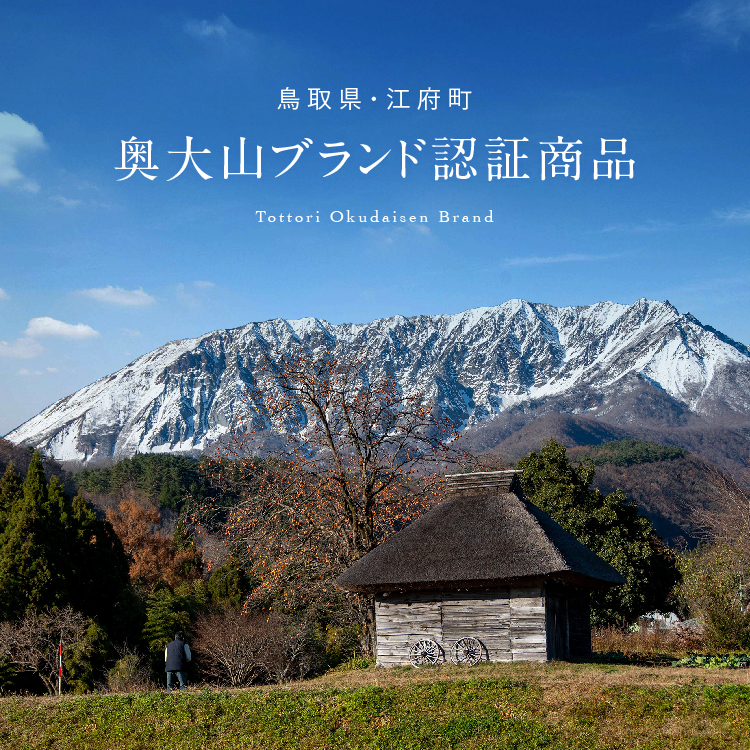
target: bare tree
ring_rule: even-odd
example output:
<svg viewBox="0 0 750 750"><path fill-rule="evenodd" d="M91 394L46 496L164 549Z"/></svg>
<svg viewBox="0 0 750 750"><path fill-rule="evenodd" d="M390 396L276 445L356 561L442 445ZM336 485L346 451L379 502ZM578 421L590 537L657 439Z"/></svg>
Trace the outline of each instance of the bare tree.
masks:
<svg viewBox="0 0 750 750"><path fill-rule="evenodd" d="M731 597L742 613L745 628L750 627L750 473L746 472L737 476L718 470L710 471L710 481L713 489L711 506L694 508L692 514L697 523L703 529L704 535L713 543L711 552L704 551L696 556L694 562L703 557L705 562L711 560L714 569L721 560L721 568L735 582L734 593ZM709 601L714 602L718 594L716 580L703 590L703 596ZM731 609L734 604L730 601L725 605Z"/></svg>
<svg viewBox="0 0 750 750"><path fill-rule="evenodd" d="M203 671L212 678L232 686L238 686L261 682L284 682L306 675L311 664L305 649L309 634L303 630L296 631L288 626L280 616L272 614L246 614L234 608L225 609L199 617L194 627L194 649L201 662Z"/></svg>
<svg viewBox="0 0 750 750"><path fill-rule="evenodd" d="M68 606L58 611L37 613L29 610L18 623L4 622L0 623L0 657L5 656L17 672L26 672L38 675L49 694L56 694L58 682L59 646L61 639L64 647L78 644L83 640L89 623L85 616Z"/></svg>
<svg viewBox="0 0 750 750"><path fill-rule="evenodd" d="M750 564L750 474L746 473L737 477L722 471L716 470L710 473L710 481L714 488L713 499L713 506L709 508L697 508L692 512L711 540L719 541L736 548L741 552L746 561Z"/></svg>

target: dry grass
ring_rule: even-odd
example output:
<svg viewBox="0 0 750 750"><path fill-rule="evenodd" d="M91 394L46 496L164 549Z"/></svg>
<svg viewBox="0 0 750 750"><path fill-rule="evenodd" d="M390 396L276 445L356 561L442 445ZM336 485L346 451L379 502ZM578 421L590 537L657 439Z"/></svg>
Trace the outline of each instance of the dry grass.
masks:
<svg viewBox="0 0 750 750"><path fill-rule="evenodd" d="M583 694L617 686L640 687L744 685L750 684L750 669L713 669L679 668L663 666L646 667L635 665L578 663L556 661L547 663L528 662L482 663L469 667L446 664L436 667L413 668L409 666L384 669L374 667L343 672L332 671L320 677L279 686L260 686L230 690L233 694L251 691L270 692L280 690L293 690L354 689L370 687L388 688L431 683L437 681L461 681L469 679L507 679L522 681L546 690L560 690L562 694ZM194 690L218 690L209 686L202 686Z"/></svg>
<svg viewBox="0 0 750 750"><path fill-rule="evenodd" d="M592 633L592 648L595 653L602 653L621 652L628 656L654 657L661 656L671 657L678 659L690 653L703 652L706 646L703 636L688 628L682 628L678 627L674 630L660 630L655 628L650 632L643 630L635 632L624 631L615 627L611 627L594 629Z"/></svg>

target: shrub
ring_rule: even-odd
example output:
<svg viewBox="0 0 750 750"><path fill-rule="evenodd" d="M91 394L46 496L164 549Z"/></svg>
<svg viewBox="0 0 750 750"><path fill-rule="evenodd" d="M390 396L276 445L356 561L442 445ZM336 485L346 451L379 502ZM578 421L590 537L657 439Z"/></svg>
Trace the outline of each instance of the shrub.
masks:
<svg viewBox="0 0 750 750"><path fill-rule="evenodd" d="M273 614L246 614L235 608L227 607L222 610L199 616L194 627L194 649L201 662L201 668L206 675L222 683L234 686L251 684L255 682L286 682L293 679L301 679L312 670L315 661L307 647L312 636L306 626L295 628L281 616Z"/></svg>
<svg viewBox="0 0 750 750"><path fill-rule="evenodd" d="M681 597L685 600L692 616L700 618L703 622L707 646L713 651L744 650L750 648L750 615L742 606L741 589L749 562L740 548L726 543L718 542L698 548L692 552L683 554L680 559L683 581L679 589Z"/></svg>
<svg viewBox="0 0 750 750"><path fill-rule="evenodd" d="M107 687L114 692L138 692L150 690L154 687L151 678L151 671L147 659L126 644L119 649L120 657L107 674Z"/></svg>
<svg viewBox="0 0 750 750"><path fill-rule="evenodd" d="M40 681L49 694L56 694L58 686L59 645L62 640L67 653L74 653L84 657L87 651L83 644L90 629L92 642L97 639L102 631L83 615L69 607L59 610L55 609L39 613L29 609L22 619L16 622L0 622L0 656L9 663L17 674L24 673Z"/></svg>

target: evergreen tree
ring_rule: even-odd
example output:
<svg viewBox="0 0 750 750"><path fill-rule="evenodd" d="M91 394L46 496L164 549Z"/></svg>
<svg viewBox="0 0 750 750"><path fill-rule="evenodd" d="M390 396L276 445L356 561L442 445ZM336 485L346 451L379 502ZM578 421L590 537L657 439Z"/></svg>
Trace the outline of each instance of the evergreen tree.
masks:
<svg viewBox="0 0 750 750"><path fill-rule="evenodd" d="M238 609L242 607L253 588L252 583L244 571L240 570L230 562L214 570L209 580L207 586L213 605L220 607L230 606Z"/></svg>
<svg viewBox="0 0 750 750"><path fill-rule="evenodd" d="M183 583L174 593L166 586L159 587L149 596L143 635L143 639L159 664L159 655L167 644L172 641L175 633L181 630L189 635L191 622L200 611L204 611L208 605L208 593L202 580L195 580L191 584Z"/></svg>
<svg viewBox="0 0 750 750"><path fill-rule="evenodd" d="M627 584L592 593L592 623L599 625L631 623L649 611L669 611L671 592L680 577L675 556L656 535L649 520L639 514L637 505L620 490L604 496L590 486L596 471L591 464L574 467L568 459L565 446L551 439L538 452L532 452L517 464L522 471L521 482L526 497L540 508L587 547L607 561L626 578Z"/></svg>
<svg viewBox="0 0 750 750"><path fill-rule="evenodd" d="M82 639L66 647L63 656L66 686L70 690L75 694L81 694L92 691L95 686L96 678L103 674L106 661L109 655L110 643L106 632L94 620L89 620L85 635Z"/></svg>
<svg viewBox="0 0 750 750"><path fill-rule="evenodd" d="M49 527L47 485L39 453L34 452L21 495L9 510L7 523L0 539L0 619L15 619L28 608L42 608L61 603L60 591L53 588L53 565L51 557L55 552L45 543L52 535Z"/></svg>
<svg viewBox="0 0 750 750"><path fill-rule="evenodd" d="M185 521L181 518L178 522L173 538L173 542L176 552L174 563L174 570L177 578L187 582L203 578L203 564L202 557L195 545L194 535L188 531Z"/></svg>
<svg viewBox="0 0 750 750"><path fill-rule="evenodd" d="M109 630L115 623L114 609L129 584L128 563L121 543L109 522L99 519L87 506L82 496L78 494L73 500L68 510L69 521L67 532L70 548L77 552L69 562L70 578L68 588L69 600L75 609L98 618Z"/></svg>
<svg viewBox="0 0 750 750"><path fill-rule="evenodd" d="M0 533L0 619L16 620L29 608L41 610L68 605L90 617L99 617L104 625L112 623L115 604L128 583L127 562L121 545L109 523L99 520L80 496L69 502L58 479L54 476L47 485L40 456L35 451L21 492L17 491L18 479L7 471L0 484L0 497L11 499L7 513L7 521Z"/></svg>
<svg viewBox="0 0 750 750"><path fill-rule="evenodd" d="M8 462L5 472L0 480L0 534L1 536L7 524L11 508L21 499L23 489L22 479L19 473L15 471L13 460Z"/></svg>
<svg viewBox="0 0 750 750"><path fill-rule="evenodd" d="M143 638L152 654L158 655L173 638L175 633L180 630L187 631L190 623L190 614L183 598L176 595L166 587L162 587L153 592L149 597L143 634Z"/></svg>

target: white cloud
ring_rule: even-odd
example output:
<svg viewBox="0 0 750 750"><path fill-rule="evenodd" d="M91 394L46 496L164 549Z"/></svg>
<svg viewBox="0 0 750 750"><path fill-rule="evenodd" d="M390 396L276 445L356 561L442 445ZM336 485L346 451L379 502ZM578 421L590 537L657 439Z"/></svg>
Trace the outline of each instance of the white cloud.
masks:
<svg viewBox="0 0 750 750"><path fill-rule="evenodd" d="M0 288L0 301L6 301L10 299L10 296L4 289Z"/></svg>
<svg viewBox="0 0 750 750"><path fill-rule="evenodd" d="M194 281L194 286L203 289L213 288L217 285L210 281Z"/></svg>
<svg viewBox="0 0 750 750"><path fill-rule="evenodd" d="M51 200L58 203L67 208L73 208L83 203L83 201L79 199L72 199L62 196L58 195L51 198Z"/></svg>
<svg viewBox="0 0 750 750"><path fill-rule="evenodd" d="M141 335L140 331L132 329L126 328L121 328L120 331L125 336L132 338L140 337Z"/></svg>
<svg viewBox="0 0 750 750"><path fill-rule="evenodd" d="M691 5L682 15L682 20L687 23L696 27L708 37L716 41L732 45L738 46L743 37L750 33L750 0L699 0Z"/></svg>
<svg viewBox="0 0 750 750"><path fill-rule="evenodd" d="M617 256L611 255L595 256L570 253L569 254L557 256L535 256L512 258L505 261L505 266L528 266L572 262L586 262L607 260Z"/></svg>
<svg viewBox="0 0 750 750"><path fill-rule="evenodd" d="M184 28L185 33L194 38L201 40L213 40L228 41L231 39L240 39L244 38L249 41L251 33L235 25L225 14L221 14L214 21L204 20L191 20L185 23Z"/></svg>
<svg viewBox="0 0 750 750"><path fill-rule="evenodd" d="M14 358L19 359L30 359L41 355L44 351L42 346L36 341L30 338L17 338L14 342L0 341L0 357Z"/></svg>
<svg viewBox="0 0 750 750"><path fill-rule="evenodd" d="M732 223L745 224L750 223L750 208L746 207L738 207L725 211L714 211L713 216L726 222Z"/></svg>
<svg viewBox="0 0 750 750"><path fill-rule="evenodd" d="M18 371L18 375L25 376L31 376L29 375L37 376L41 376L46 373L50 373L50 374L58 372L58 369L54 367L46 367L44 371L39 370L35 371L32 371L26 368L23 368Z"/></svg>
<svg viewBox="0 0 750 750"><path fill-rule="evenodd" d="M78 293L90 299L100 302L119 305L136 307L137 306L147 306L155 303L156 299L147 293L141 288L133 290L128 290L110 285L102 288L94 288L79 290Z"/></svg>
<svg viewBox="0 0 750 750"><path fill-rule="evenodd" d="M18 115L6 112L0 112L0 186L10 187L29 192L38 192L40 186L36 182L24 176L18 168L17 159L21 153L44 149L46 145L42 134L36 126L31 123L25 121Z"/></svg>
<svg viewBox="0 0 750 750"><path fill-rule="evenodd" d="M71 324L48 317L37 317L30 320L27 328L24 332L25 336L34 338L41 337L59 337L71 339L81 339L96 338L100 336L99 332L85 324Z"/></svg>

